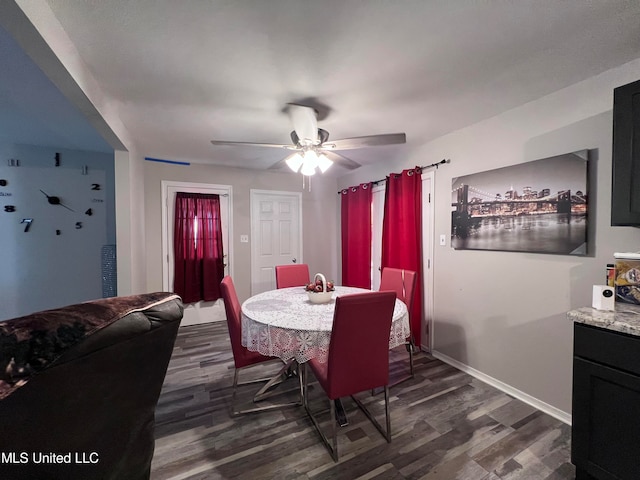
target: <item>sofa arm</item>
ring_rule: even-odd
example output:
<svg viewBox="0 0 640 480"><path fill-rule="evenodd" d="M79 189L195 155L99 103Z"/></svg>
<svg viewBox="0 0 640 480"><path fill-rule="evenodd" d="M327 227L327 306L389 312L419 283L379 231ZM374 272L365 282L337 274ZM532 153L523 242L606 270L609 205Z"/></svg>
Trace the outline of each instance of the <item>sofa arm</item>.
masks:
<svg viewBox="0 0 640 480"><path fill-rule="evenodd" d="M35 313L22 317L0 322L0 401L28 382L31 377L54 363L69 361L128 337L156 328L166 322L179 321L182 317L183 307L179 296L167 291L129 296L106 298Z"/></svg>

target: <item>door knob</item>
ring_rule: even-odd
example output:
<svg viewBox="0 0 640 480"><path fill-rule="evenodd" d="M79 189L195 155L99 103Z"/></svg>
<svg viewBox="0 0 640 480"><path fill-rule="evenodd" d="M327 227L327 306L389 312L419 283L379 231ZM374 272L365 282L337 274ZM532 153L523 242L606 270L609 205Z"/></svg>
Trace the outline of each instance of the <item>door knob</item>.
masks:
<svg viewBox="0 0 640 480"><path fill-rule="evenodd" d="M296 257L295 259L294 257L292 260L292 264L293 262L295 264L297 261Z"/></svg>

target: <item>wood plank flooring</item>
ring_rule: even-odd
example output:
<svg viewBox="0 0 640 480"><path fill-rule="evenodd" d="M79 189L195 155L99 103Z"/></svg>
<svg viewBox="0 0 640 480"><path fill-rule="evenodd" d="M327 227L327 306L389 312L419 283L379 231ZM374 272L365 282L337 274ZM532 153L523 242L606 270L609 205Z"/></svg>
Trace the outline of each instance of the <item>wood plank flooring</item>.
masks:
<svg viewBox="0 0 640 480"><path fill-rule="evenodd" d="M151 476L152 480L266 479L338 479L513 480L517 479L548 480L575 479L575 470L570 461L570 427L425 353L415 356L415 377L391 388L391 413L392 443L388 444L350 398L344 402L350 425L339 429L340 463L334 463L302 407L292 407L234 417L229 414L234 363L225 322L202 325L181 327L156 412L156 444ZM402 347L391 351L391 377L400 378L408 372L408 355ZM384 419L383 395L363 393L358 396L380 420ZM297 396L297 379L289 378L279 388L283 393L267 401L281 402ZM321 387L311 384L309 398L314 412L329 407ZM248 405L259 384L240 387L239 400ZM278 362L258 369L258 377L278 370ZM254 371L243 371L241 379L251 378ZM329 428L327 412L324 425Z"/></svg>

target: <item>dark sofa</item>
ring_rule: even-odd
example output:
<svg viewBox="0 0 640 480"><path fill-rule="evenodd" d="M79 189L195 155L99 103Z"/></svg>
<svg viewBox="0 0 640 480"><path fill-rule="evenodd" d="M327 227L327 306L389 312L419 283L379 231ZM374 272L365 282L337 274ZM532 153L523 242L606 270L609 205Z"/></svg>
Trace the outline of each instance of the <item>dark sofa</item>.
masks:
<svg viewBox="0 0 640 480"><path fill-rule="evenodd" d="M148 479L154 448L154 413L183 312L181 298L171 293L154 293L98 300L32 314L27 316L0 322L0 479Z"/></svg>

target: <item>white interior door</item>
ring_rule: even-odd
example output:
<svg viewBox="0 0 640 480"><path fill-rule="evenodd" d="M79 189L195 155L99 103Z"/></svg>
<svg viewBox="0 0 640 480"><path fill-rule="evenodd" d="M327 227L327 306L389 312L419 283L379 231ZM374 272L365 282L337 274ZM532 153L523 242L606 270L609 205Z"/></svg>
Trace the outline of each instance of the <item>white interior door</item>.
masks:
<svg viewBox="0 0 640 480"><path fill-rule="evenodd" d="M223 240L223 250L225 257L225 275L229 275L232 270L231 237L231 195L232 191L231 186L207 184L162 181L163 203L163 290L168 291L173 291L174 285L174 265L173 244L175 197L178 192L216 194L220 195L220 205ZM185 305L184 315L181 324L183 326L226 320L226 315L222 298L214 302L207 302L203 301Z"/></svg>
<svg viewBox="0 0 640 480"><path fill-rule="evenodd" d="M251 281L252 287L251 294L253 295L276 288L275 279L275 266L284 264L303 263L302 254L302 244L301 193L295 192L282 192L258 190L251 190L251 230L252 234L251 259L252 270Z"/></svg>

